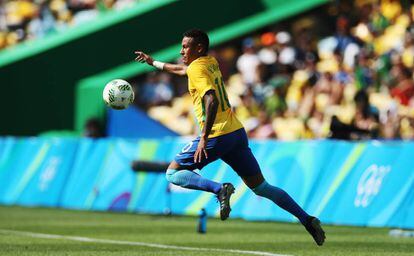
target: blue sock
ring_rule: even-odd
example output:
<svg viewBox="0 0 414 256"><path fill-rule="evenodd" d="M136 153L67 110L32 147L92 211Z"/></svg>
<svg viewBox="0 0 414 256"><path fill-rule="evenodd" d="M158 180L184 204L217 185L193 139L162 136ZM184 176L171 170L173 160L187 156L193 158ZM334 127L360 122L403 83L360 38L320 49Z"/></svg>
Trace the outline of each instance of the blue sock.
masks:
<svg viewBox="0 0 414 256"><path fill-rule="evenodd" d="M207 179L192 171L188 170L180 170L168 169L166 173L166 177L168 181L176 185L186 188L200 190L210 192L217 194L221 190L222 184Z"/></svg>
<svg viewBox="0 0 414 256"><path fill-rule="evenodd" d="M297 217L303 225L305 225L309 216L283 189L273 186L264 181L264 182L255 188L252 189L254 193L258 195L269 199L283 209L287 211Z"/></svg>

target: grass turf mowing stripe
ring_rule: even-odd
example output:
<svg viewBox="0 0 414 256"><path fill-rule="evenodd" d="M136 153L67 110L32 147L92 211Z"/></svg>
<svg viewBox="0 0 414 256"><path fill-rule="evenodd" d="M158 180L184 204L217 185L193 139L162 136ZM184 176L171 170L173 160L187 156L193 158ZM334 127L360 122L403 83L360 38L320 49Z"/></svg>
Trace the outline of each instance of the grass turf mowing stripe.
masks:
<svg viewBox="0 0 414 256"><path fill-rule="evenodd" d="M197 251L222 252L232 253L239 254L260 255L267 256L290 256L292 255L280 254L276 254L268 252L254 251L250 251L230 249L207 248L203 248L180 246L169 245L150 243L129 241L102 239L93 238L76 236L69 236L52 234L36 233L35 232L19 231L3 229L0 229L0 234L22 236L36 238L69 240L73 241L82 242L96 243L111 244L128 245L148 247L154 248L169 249L178 250Z"/></svg>

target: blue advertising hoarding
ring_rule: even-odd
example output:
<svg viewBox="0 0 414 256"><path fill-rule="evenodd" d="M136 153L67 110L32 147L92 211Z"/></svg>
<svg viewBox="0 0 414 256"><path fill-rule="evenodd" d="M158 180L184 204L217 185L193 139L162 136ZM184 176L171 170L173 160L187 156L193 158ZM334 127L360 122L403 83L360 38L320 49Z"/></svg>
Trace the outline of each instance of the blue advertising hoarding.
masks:
<svg viewBox="0 0 414 256"><path fill-rule="evenodd" d="M0 203L7 205L42 206L87 210L140 212L160 214L170 211L174 214L193 215L197 214L201 208L206 208L210 216L218 216L218 206L214 194L184 189L167 183L163 173L132 172L130 162L137 159L160 161L170 161L189 140L184 138L144 139L120 139L28 138L0 137ZM409 217L414 215L414 167L411 163L414 150L414 142L381 142L375 141L354 143L339 141L306 141L290 142L268 141L252 141L250 145L268 182L284 189L302 206L311 214L319 216L324 223L369 226L386 226L414 228L414 219ZM237 175L223 162L219 160L199 171L202 176L222 182L232 182L237 188L232 200L232 212L230 216L254 220L298 221L293 217L266 199L258 197L248 189Z"/></svg>

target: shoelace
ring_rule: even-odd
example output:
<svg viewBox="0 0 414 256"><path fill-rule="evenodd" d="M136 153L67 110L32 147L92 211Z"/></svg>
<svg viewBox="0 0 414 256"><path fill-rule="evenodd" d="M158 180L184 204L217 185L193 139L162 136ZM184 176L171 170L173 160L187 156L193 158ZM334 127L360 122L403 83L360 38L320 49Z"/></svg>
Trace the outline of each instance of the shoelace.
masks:
<svg viewBox="0 0 414 256"><path fill-rule="evenodd" d="M222 202L221 200L220 202L219 197L217 194L216 201L217 202L221 203L220 204L220 208L223 209L225 206L225 200L224 200L226 198L223 198Z"/></svg>

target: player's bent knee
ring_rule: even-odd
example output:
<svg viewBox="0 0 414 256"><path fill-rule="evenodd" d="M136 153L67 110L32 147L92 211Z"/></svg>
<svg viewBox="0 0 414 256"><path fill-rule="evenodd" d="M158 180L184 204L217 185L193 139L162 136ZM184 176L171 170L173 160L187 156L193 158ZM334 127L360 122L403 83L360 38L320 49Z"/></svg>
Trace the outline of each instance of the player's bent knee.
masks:
<svg viewBox="0 0 414 256"><path fill-rule="evenodd" d="M252 189L253 192L257 195L261 196L265 193L266 189L266 188L268 184L266 181L263 181L261 184L253 188Z"/></svg>
<svg viewBox="0 0 414 256"><path fill-rule="evenodd" d="M173 184L176 185L183 187L188 187L190 181L194 174L193 172L186 170L182 170L168 169L166 173L166 179Z"/></svg>
<svg viewBox="0 0 414 256"><path fill-rule="evenodd" d="M177 162L173 160L169 165L167 168L167 170L170 169L174 170L178 170L180 166Z"/></svg>
<svg viewBox="0 0 414 256"><path fill-rule="evenodd" d="M178 171L174 169L168 169L166 172L166 179L170 182L174 184L175 184L175 179L174 174Z"/></svg>

